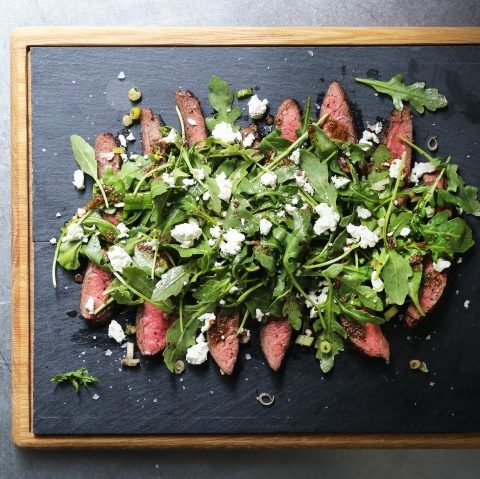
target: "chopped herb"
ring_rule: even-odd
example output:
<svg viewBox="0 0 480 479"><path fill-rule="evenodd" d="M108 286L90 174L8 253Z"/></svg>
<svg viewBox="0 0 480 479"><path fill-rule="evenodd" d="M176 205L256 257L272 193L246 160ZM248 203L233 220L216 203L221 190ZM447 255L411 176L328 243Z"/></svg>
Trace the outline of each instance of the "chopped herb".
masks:
<svg viewBox="0 0 480 479"><path fill-rule="evenodd" d="M88 388L91 384L95 384L99 383L99 379L91 375L90 375L85 367L81 367L75 371L68 372L55 375L51 378L51 382L56 384L67 383L71 383L76 392L78 392L80 387L86 387Z"/></svg>

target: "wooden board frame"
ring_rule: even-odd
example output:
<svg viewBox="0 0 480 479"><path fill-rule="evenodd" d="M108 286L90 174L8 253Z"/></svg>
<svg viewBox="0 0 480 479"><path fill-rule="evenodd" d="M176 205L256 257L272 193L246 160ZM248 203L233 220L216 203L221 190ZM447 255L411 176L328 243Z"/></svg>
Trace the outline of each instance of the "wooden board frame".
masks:
<svg viewBox="0 0 480 479"><path fill-rule="evenodd" d="M205 435L35 436L32 431L33 367L33 245L31 213L32 196L31 181L30 80L30 48L36 46L237 46L365 45L480 45L480 27L445 27L325 28L258 28L254 27L214 28L139 27L129 28L40 28L30 27L16 30L11 36L11 147L12 291L12 436L16 446L42 448L240 448L312 448L469 448L480 447L480 433L462 434L315 434Z"/></svg>

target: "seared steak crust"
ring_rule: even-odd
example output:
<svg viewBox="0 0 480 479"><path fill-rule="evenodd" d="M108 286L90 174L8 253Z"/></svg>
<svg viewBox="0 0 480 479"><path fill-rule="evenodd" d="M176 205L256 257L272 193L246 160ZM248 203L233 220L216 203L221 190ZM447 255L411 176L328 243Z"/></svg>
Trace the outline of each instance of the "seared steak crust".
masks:
<svg viewBox="0 0 480 479"><path fill-rule="evenodd" d="M209 350L213 358L222 371L228 375L232 374L237 359L239 347L239 339L237 333L239 326L239 313L235 312L230 316L217 316L211 325L208 331L208 342Z"/></svg>

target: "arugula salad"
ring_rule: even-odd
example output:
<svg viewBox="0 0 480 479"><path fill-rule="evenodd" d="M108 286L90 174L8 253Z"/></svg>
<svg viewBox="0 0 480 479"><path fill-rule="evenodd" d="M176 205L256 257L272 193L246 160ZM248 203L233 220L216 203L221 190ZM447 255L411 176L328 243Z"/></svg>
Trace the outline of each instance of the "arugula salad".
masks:
<svg viewBox="0 0 480 479"><path fill-rule="evenodd" d="M247 338L254 322L266 323L272 318L287 318L296 347L310 348L324 373L332 369L336 356L344 349L348 335L342 317L357 325L380 325L398 316L412 303L422 312L419 296L423 271L422 258L430 257L439 270L473 246L472 231L464 219L453 212L480 216L477 188L465 185L451 157L441 158L404 138L400 138L416 152L418 164L427 164L438 173L432 184L423 184L414 167L409 175L404 174L405 155L395 159L387 146L372 141L344 142L330 137L322 128L329 114L315 117L310 97L305 101L301 123L292 142L273 127L258 143L242 140L239 123L242 102L225 81L213 75L208 85L210 104L214 112L205 120L209 135L206 140L189 146L185 140L185 121L179 113L180 127L165 125L160 128L163 139L149 155L128 153L124 144L113 153L122 155L123 163L117 172L110 166L98 177L94 148L76 134L71 137L73 153L82 171L94 179L92 199L64 224L56 244L52 273L54 285L56 263L71 271L79 270L86 259L110 273L113 279L103 294L107 299L94 313L115 304L120 306L150 304L174 318L168 330L162 359L172 372L193 348L204 345L208 318L236 313L240 316L237 333ZM417 100L420 109L442 107L447 103L434 106L438 98L424 102ZM407 93L396 97L396 108L403 109L402 101L411 101ZM382 82L363 81L383 92ZM119 223L109 222L109 215L118 215ZM391 80L393 87L402 81L401 75ZM245 88L239 98L253 94ZM438 186L443 179L447 186L442 190ZM211 132L223 130L221 138Z"/></svg>

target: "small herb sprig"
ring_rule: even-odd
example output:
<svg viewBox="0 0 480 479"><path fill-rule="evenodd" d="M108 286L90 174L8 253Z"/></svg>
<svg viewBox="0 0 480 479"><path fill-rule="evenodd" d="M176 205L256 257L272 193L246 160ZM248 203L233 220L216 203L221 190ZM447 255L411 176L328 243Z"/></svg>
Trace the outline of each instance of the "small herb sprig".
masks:
<svg viewBox="0 0 480 479"><path fill-rule="evenodd" d="M59 374L56 375L51 378L51 382L55 384L67 383L67 382L71 383L76 392L78 392L80 387L84 387L88 388L92 384L98 384L99 382L98 378L91 375L89 373L85 367L81 367L75 371L72 371Z"/></svg>

